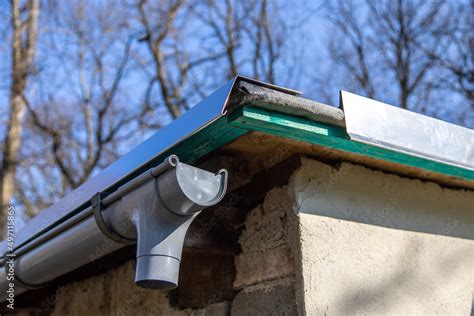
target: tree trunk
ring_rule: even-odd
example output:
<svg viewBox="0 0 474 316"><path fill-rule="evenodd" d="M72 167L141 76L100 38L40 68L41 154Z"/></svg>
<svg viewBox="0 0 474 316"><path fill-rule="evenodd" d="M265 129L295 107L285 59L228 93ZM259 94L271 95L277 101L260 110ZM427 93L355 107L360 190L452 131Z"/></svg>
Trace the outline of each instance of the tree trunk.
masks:
<svg viewBox="0 0 474 316"><path fill-rule="evenodd" d="M4 236L5 220L8 206L14 194L16 170L21 142L21 136L23 124L23 118L26 107L24 96L24 92L28 76L34 55L36 43L37 25L39 10L39 0L27 0L26 7L28 14L27 18L23 21L21 17L21 13L24 8L20 8L20 0L11 0L12 20L12 28L13 32L12 41L12 80L10 92L10 110L7 128L5 132L5 141L2 151L2 160L0 172L0 236Z"/></svg>

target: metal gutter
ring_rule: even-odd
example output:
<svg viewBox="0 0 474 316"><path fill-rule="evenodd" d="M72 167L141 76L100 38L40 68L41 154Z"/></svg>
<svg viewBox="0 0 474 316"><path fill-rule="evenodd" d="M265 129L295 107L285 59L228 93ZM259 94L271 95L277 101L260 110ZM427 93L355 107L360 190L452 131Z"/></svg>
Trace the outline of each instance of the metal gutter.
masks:
<svg viewBox="0 0 474 316"><path fill-rule="evenodd" d="M352 140L346 129L347 116L340 109L299 97L299 92L267 84L240 76L235 78L169 125L163 128L136 148L30 221L17 235L13 254L17 256L17 269L20 289L25 290L31 285L38 286L99 257L123 247L123 242L132 242L147 232L175 234L181 239L198 211L209 205L195 199L191 213L184 212L172 201L185 201L186 197L176 177L159 163L175 152L185 163L190 163L252 131L258 131L325 147L347 153L440 174L468 182L467 187L474 187L474 172L468 169L389 148L382 148ZM138 285L162 288L175 285L174 280L178 271L173 262L180 256L179 247L167 245L169 259L163 260L155 258L142 264L146 267L141 271L154 271L160 275L153 275L150 280L165 280L171 271L174 276L164 283L140 282L148 277L138 272L136 279ZM173 210L167 213L159 211L145 221L131 223L132 214L128 211L141 204L141 210ZM167 197L154 194L156 187L167 181L176 183L167 190L174 193ZM160 221L169 219L171 213L175 224L171 230L161 226ZM0 272L0 289L4 289L6 280L5 267ZM107 250L95 255L93 251L100 244L107 244ZM0 247L4 263L8 257L5 241ZM157 265L167 267L168 275L160 274L161 269L150 269ZM202 173L182 163L181 170ZM146 252L141 245L148 244L139 242L138 253ZM208 202L217 203L218 199L209 197ZM212 177L207 175L208 182L213 183ZM158 177L169 179L160 183ZM99 192L108 192L108 196L102 196ZM122 232L123 223L129 224ZM90 200L94 195L98 200ZM215 192L216 198L221 193Z"/></svg>
<svg viewBox="0 0 474 316"><path fill-rule="evenodd" d="M220 118L226 118L227 112L239 106L243 103L253 103L261 99L255 91L259 91L273 98L266 103L276 102L281 104L281 108L288 108L292 105L284 102L285 98L294 98L293 105L306 100L298 96L301 92L265 83L241 76L237 76L201 102L167 126L164 127L144 142L74 190L59 201L28 222L26 226L17 234L15 242L15 249L22 247L28 242L36 238L64 222L72 224L77 220L82 218L81 212L90 206L90 197L97 192L106 191L112 192L119 186L129 181L139 173L154 166L167 155L176 154L184 161L191 163L214 148L208 144L211 138L217 145L222 145L235 139L246 133L246 129L234 129L226 124L225 120L218 122ZM314 107L306 109L307 113L323 108L330 108L331 113L336 113L334 121L340 120L343 115L341 110L309 100L304 102L314 103ZM175 147L196 135L201 138L199 143L193 142L194 148L181 151ZM0 246L0 253L3 258L7 250L5 241ZM211 124L220 125L216 132L216 128L206 129ZM226 133L222 133L221 129L226 129ZM247 89L251 89L250 94Z"/></svg>
<svg viewBox="0 0 474 316"><path fill-rule="evenodd" d="M225 194L227 185L227 172L223 169L214 174L180 162L176 156L170 156L161 164L148 170L112 193L98 192L91 200L91 206L84 211L85 217L73 225L49 235L48 239L41 242L34 240L28 250L15 252L13 257L15 291L17 295L27 290L41 287L58 277L119 249L130 243L137 243L137 261L135 283L139 286L147 288L169 289L177 286L181 256L186 231L201 210L218 203ZM0 272L0 299L6 300L11 281L7 277L7 264Z"/></svg>
<svg viewBox="0 0 474 316"><path fill-rule="evenodd" d="M41 287L47 282L120 248L129 243L137 243L137 255L136 284L147 288L172 288L177 286L180 258L185 235L188 227L201 210L219 202L226 190L227 175L224 169L215 175L178 161L176 155L166 159L164 163L157 165L170 151L179 150L180 145L194 141L196 137L210 136L205 130L208 125L226 127L228 136L212 135L213 145L190 149L185 150L185 159L192 161L213 149L244 134L246 130L232 129L222 120L227 112L227 102L231 93L240 82L244 81L285 94L297 96L300 92L275 86L238 76L229 82L202 102L133 150L30 221L17 235L13 249L8 249L5 241L1 246L3 268L0 268L0 299L7 299L10 286L9 270L14 269L15 294L20 294L29 289Z"/></svg>
<svg viewBox="0 0 474 316"><path fill-rule="evenodd" d="M235 81L230 81L225 85L195 107L191 109L171 124L165 127L127 154L70 193L27 223L25 227L16 236L16 247L20 247L25 243L38 235L88 207L91 196L97 192L112 190L129 176L141 168L151 167L153 161L158 155L202 129L223 115L224 107ZM3 243L0 250L4 254L7 248Z"/></svg>

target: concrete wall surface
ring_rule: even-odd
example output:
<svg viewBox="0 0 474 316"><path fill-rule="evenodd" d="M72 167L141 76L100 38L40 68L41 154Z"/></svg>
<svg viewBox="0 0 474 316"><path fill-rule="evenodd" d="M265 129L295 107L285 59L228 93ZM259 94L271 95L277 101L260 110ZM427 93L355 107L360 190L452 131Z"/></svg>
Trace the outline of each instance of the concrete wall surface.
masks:
<svg viewBox="0 0 474 316"><path fill-rule="evenodd" d="M294 199L294 208L299 214L299 255L297 273L300 280L297 284L302 300L303 312L309 315L471 315L473 306L474 272L474 193L468 191L444 189L433 183L427 183L371 170L363 167L346 163L333 167L313 160L303 159L301 167L293 174L289 187Z"/></svg>
<svg viewBox="0 0 474 316"><path fill-rule="evenodd" d="M285 187L275 187L266 193L263 203L248 211L238 242L241 250L234 258L235 274L228 290L235 294L225 301L210 300L206 306L197 308L183 307L172 303L170 292L143 290L133 284L134 272L133 261L99 275L65 285L57 291L53 315L295 315L470 315L473 306L474 272L474 193L470 191L446 189L434 184L388 174L348 163L333 166L303 157ZM188 290L191 295L200 289ZM194 271L180 271L192 275Z"/></svg>

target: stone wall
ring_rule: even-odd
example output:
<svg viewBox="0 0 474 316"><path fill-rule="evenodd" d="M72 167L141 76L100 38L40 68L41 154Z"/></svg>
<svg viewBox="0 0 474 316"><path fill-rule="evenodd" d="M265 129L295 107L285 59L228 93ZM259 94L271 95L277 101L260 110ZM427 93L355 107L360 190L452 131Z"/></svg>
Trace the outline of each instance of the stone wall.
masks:
<svg viewBox="0 0 474 316"><path fill-rule="evenodd" d="M96 314L117 315L144 314L167 315L287 315L391 314L395 315L432 314L469 315L472 307L474 255L474 192L441 188L437 184L404 178L346 163L332 166L313 160L302 158L299 168L294 172L286 186L273 188L266 195L263 203L248 212L239 241L242 251L234 257L235 273L233 284L229 286L234 295L224 301L210 300L204 308L185 308L173 302L173 293L138 289L133 283L133 262L127 262L118 268L82 281L70 283L58 290L53 315L75 315ZM180 273L194 273L188 268Z"/></svg>
<svg viewBox="0 0 474 316"><path fill-rule="evenodd" d="M130 261L115 269L110 270L103 274L91 277L85 280L69 283L57 290L56 301L52 315L81 315L92 314L115 315L242 315L270 314L275 315L292 315L297 313L297 305L295 297L295 263L292 250L297 248L292 246L296 241L296 216L292 211L292 205L286 188L274 188L267 195L264 202L248 213L239 242L243 251L235 257L235 278L232 288L236 293L232 300L219 302L210 299L206 307L195 309L183 308L173 303L175 293L140 289L134 285L134 262ZM194 272L183 263L181 273L187 273L192 276ZM201 289L196 287L194 294L198 296ZM208 283L214 277L209 275ZM221 297L220 293L216 293L216 297Z"/></svg>
<svg viewBox="0 0 474 316"><path fill-rule="evenodd" d="M296 227L297 219L292 210L292 201L289 196L286 188L274 188L267 194L263 204L250 211L245 222L245 228L239 240L243 252L235 258L236 273L234 288L240 291L233 301L232 314L239 315L255 315L264 313L268 315L292 315L297 314L297 303L295 291L295 257L293 252L295 248Z"/></svg>
<svg viewBox="0 0 474 316"><path fill-rule="evenodd" d="M52 316L73 315L71 316L96 315L114 315L119 316L124 315L174 315L178 316L191 315L195 316L202 315L226 315L230 309L230 305L225 302L211 304L205 308L193 310L189 309L177 309L170 306L170 301L169 292L148 290L142 289L134 285L134 261L129 261L120 266L119 268L111 270L103 274L92 277L85 280L71 283L59 288L56 293L56 301Z"/></svg>

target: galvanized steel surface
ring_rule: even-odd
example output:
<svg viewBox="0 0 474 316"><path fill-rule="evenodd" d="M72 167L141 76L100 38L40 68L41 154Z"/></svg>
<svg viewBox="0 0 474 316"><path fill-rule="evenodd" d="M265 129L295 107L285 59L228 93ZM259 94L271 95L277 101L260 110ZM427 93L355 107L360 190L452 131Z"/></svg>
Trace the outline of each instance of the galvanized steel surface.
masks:
<svg viewBox="0 0 474 316"><path fill-rule="evenodd" d="M27 223L25 227L17 234L15 244L17 248L25 242L39 233L57 224L59 220L69 215L88 202L95 193L106 190L134 171L150 162L155 157L200 130L221 116L225 103L234 84L234 80L232 80L203 101L178 118L169 125L164 127L140 145L70 193ZM0 250L3 255L6 250L6 244L2 243Z"/></svg>
<svg viewBox="0 0 474 316"><path fill-rule="evenodd" d="M193 135L226 114L227 102L236 83L240 81L245 81L255 85L281 92L295 97L299 95L299 91L277 86L241 76L236 76L215 92L168 125L162 128L156 133L131 151L71 192L59 201L28 222L26 226L18 232L15 242L15 250L29 241L49 230L56 227L79 212L86 209L92 196L98 192L105 191L113 187L151 162L165 152ZM7 250L6 243L2 242L0 246L0 255L4 256Z"/></svg>
<svg viewBox="0 0 474 316"><path fill-rule="evenodd" d="M474 170L474 134L473 130L439 120L389 105L341 90L341 100L345 115L346 129L352 140L417 156L426 158L455 166Z"/></svg>

